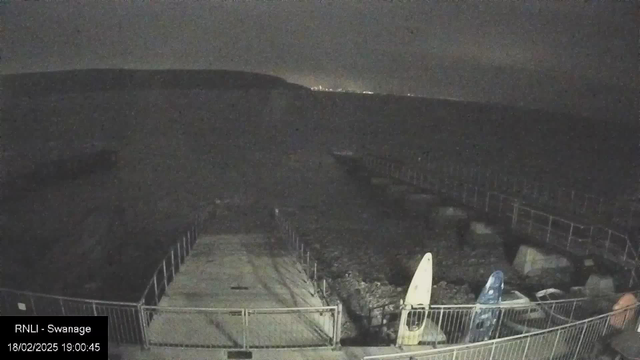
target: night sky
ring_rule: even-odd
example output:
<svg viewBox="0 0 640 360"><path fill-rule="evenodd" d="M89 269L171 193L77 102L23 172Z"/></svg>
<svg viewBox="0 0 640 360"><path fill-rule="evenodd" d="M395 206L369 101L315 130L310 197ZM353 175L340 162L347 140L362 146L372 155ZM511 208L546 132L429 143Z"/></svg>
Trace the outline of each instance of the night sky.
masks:
<svg viewBox="0 0 640 360"><path fill-rule="evenodd" d="M569 112L616 121L637 122L638 74L638 6L636 1L466 1L349 1L149 1L13 1L3 4L4 45L1 72L12 73L91 68L184 69L223 69L252 71L280 76L289 81L309 86L469 100L495 102Z"/></svg>

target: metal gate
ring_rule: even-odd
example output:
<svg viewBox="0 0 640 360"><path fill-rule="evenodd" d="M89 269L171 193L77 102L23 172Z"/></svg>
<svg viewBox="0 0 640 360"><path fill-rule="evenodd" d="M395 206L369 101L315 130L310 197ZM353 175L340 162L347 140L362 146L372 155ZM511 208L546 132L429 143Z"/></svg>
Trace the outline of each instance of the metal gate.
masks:
<svg viewBox="0 0 640 360"><path fill-rule="evenodd" d="M142 307L147 346L235 349L304 348L337 347L339 343L340 333L340 305L324 307L252 309L236 308L215 309L199 308L183 308L148 306Z"/></svg>

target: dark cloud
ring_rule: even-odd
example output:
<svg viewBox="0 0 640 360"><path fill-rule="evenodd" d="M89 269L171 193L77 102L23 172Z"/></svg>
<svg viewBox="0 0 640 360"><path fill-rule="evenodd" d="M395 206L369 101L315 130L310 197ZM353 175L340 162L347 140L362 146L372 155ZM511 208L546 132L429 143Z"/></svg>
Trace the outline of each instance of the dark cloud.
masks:
<svg viewBox="0 0 640 360"><path fill-rule="evenodd" d="M194 2L10 2L5 9L7 39L4 54L2 71L6 73L104 67L146 68L205 68L255 71L276 75L310 86L318 85L385 92L407 93L474 100L490 97L499 101L513 101L514 96L527 105L557 108L559 102L568 110L596 116L608 114L613 105L602 106L592 100L594 89L607 89L601 100L624 99L623 103L633 104L638 82L637 47L638 43L637 14L633 2L589 1L585 2L527 1L514 2L364 1L328 2L268 2L246 1ZM634 107L619 106L617 117L636 117ZM539 102L547 96L544 89L558 91L549 102ZM516 80L510 81L503 74L515 75Z"/></svg>

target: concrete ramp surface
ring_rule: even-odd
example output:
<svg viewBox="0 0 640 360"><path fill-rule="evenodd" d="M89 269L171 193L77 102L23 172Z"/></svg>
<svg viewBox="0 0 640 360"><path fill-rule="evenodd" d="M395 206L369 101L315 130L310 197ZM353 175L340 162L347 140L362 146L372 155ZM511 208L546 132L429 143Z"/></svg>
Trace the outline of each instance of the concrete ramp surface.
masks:
<svg viewBox="0 0 640 360"><path fill-rule="evenodd" d="M319 298L314 295L312 284L306 280L306 276L300 264L284 247L282 241L260 234L207 235L202 234L188 259L172 283L158 306L144 308L150 335L149 341L151 345L214 348L266 348L330 346L332 342L336 312L334 307L324 307Z"/></svg>

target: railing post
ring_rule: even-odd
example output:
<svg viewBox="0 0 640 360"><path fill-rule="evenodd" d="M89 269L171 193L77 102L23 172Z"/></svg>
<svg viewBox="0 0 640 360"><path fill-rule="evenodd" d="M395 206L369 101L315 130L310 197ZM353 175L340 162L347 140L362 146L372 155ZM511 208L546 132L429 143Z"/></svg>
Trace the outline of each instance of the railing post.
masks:
<svg viewBox="0 0 640 360"><path fill-rule="evenodd" d="M177 245L177 249L178 261L179 265L182 265L182 260L180 247L180 243L178 240Z"/></svg>
<svg viewBox="0 0 640 360"><path fill-rule="evenodd" d="M525 360L528 350L530 344L531 336L528 336L527 339L527 343L526 343L524 352L522 358L522 360Z"/></svg>
<svg viewBox="0 0 640 360"><path fill-rule="evenodd" d="M35 304L33 298L32 294L31 296L30 294L29 296L32 308L33 314L33 315L37 315Z"/></svg>
<svg viewBox="0 0 640 360"><path fill-rule="evenodd" d="M336 314L334 327L333 348L338 351L340 347L341 329L342 309L342 305L339 301L336 307Z"/></svg>
<svg viewBox="0 0 640 360"><path fill-rule="evenodd" d="M322 289L323 296L324 296L326 300L326 278L323 278Z"/></svg>
<svg viewBox="0 0 640 360"><path fill-rule="evenodd" d="M627 253L629 248L630 242L629 244L628 238L626 244L626 245L623 258L623 261L626 261L627 257Z"/></svg>
<svg viewBox="0 0 640 360"><path fill-rule="evenodd" d="M546 327L547 329L550 328L552 316L548 316L548 321ZM556 313L554 312L556 303L554 302L552 305L551 313L554 314ZM575 305L575 302L574 303Z"/></svg>
<svg viewBox="0 0 640 360"><path fill-rule="evenodd" d="M248 321L248 313L247 309L243 309L242 312L242 318L243 324L242 329L243 327L243 349L246 350L247 348L247 341Z"/></svg>
<svg viewBox="0 0 640 360"><path fill-rule="evenodd" d="M605 247L605 251L608 251L608 248L610 243L612 232L613 231L609 229L608 231L608 235L607 240Z"/></svg>
<svg viewBox="0 0 640 360"><path fill-rule="evenodd" d="M560 337L560 333L563 331L556 331L557 334L556 339L553 346L551 354L549 357L549 359L554 359L554 357L557 347Z"/></svg>
<svg viewBox="0 0 640 360"><path fill-rule="evenodd" d="M575 223L571 222L570 230L568 238L567 249L571 248L570 247L571 242L573 234L574 224Z"/></svg>
<svg viewBox="0 0 640 360"><path fill-rule="evenodd" d="M492 342L491 351L489 360L493 360L493 358L496 346L496 342L494 342L496 341Z"/></svg>
<svg viewBox="0 0 640 360"><path fill-rule="evenodd" d="M59 299L59 301L61 308L62 316L65 316L65 313L64 304L62 300L63 299Z"/></svg>
<svg viewBox="0 0 640 360"><path fill-rule="evenodd" d="M186 262L187 254L186 243L185 245L186 241L186 240L184 236L182 237L183 249L185 262Z"/></svg>
<svg viewBox="0 0 640 360"><path fill-rule="evenodd" d="M576 300L574 300L572 304L572 309L570 315L570 321L572 321L576 306Z"/></svg>
<svg viewBox="0 0 640 360"><path fill-rule="evenodd" d="M176 279L175 278L175 267L174 254L174 250L172 247L171 252L171 262L172 268L171 266L172 272L172 278Z"/></svg>
<svg viewBox="0 0 640 360"><path fill-rule="evenodd" d="M441 329L442 329L442 325L444 312L444 309L441 309L439 318L438 323L438 328ZM437 348L437 340L434 344L434 348ZM403 326L402 323L401 326Z"/></svg>
<svg viewBox="0 0 640 360"><path fill-rule="evenodd" d="M165 290L167 289L168 285L167 278L166 263L166 259L163 259L163 270L164 280Z"/></svg>
<svg viewBox="0 0 640 360"><path fill-rule="evenodd" d="M496 332L496 338L498 338L500 337L500 333L503 320L503 319L506 309L500 309L500 318L498 324L498 326Z"/></svg>
<svg viewBox="0 0 640 360"><path fill-rule="evenodd" d="M154 284L154 288L155 292L154 291L155 301L155 305L158 305L158 297L157 280L157 273L154 273L154 277L153 280Z"/></svg>
<svg viewBox="0 0 640 360"><path fill-rule="evenodd" d="M147 331L147 326L146 322L145 309L142 304L143 303L141 303L137 305L137 307L138 311L142 338L143 345L143 349L149 349L149 343Z"/></svg>
<svg viewBox="0 0 640 360"><path fill-rule="evenodd" d="M585 333L587 328L587 324L589 324L589 322L585 322L584 325L583 330L581 334L580 339L577 346L575 355L574 356L573 360L576 360L578 357L578 355L580 352Z"/></svg>
<svg viewBox="0 0 640 360"><path fill-rule="evenodd" d="M489 212L489 208L490 194L492 193L488 192L487 193L485 205L485 212Z"/></svg>
<svg viewBox="0 0 640 360"><path fill-rule="evenodd" d="M514 202L513 204L514 210L513 208L512 221L512 229L515 229L517 225L518 213L518 211L519 207L517 202Z"/></svg>
<svg viewBox="0 0 640 360"><path fill-rule="evenodd" d="M550 236L552 225L553 216L549 216L549 220L548 227L546 243L550 241Z"/></svg>
<svg viewBox="0 0 640 360"><path fill-rule="evenodd" d="M94 316L97 316L97 312L96 305L95 301L92 301L92 304Z"/></svg>

